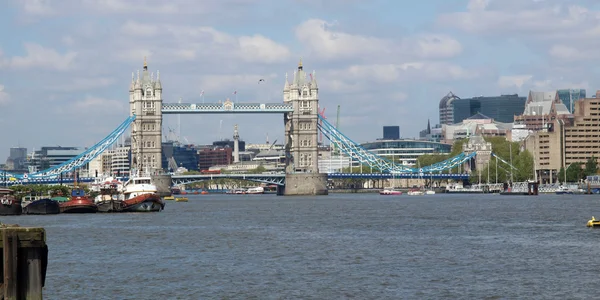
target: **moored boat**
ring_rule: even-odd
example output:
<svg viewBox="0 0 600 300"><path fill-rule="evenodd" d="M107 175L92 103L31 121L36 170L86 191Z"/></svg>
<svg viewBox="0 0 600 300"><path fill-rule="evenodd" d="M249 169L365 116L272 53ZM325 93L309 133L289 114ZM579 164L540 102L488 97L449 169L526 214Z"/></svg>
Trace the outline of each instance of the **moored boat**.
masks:
<svg viewBox="0 0 600 300"><path fill-rule="evenodd" d="M59 202L48 198L43 198L41 199L33 200L23 207L23 214L35 215L56 214L60 214L60 207Z"/></svg>
<svg viewBox="0 0 600 300"><path fill-rule="evenodd" d="M85 192L82 188L74 187L71 193L71 197L69 201L63 202L59 204L61 213L97 213L98 209L97 205L93 201L89 199Z"/></svg>
<svg viewBox="0 0 600 300"><path fill-rule="evenodd" d="M177 195L181 194L181 189L178 187L172 187L171 190L172 195Z"/></svg>
<svg viewBox="0 0 600 300"><path fill-rule="evenodd" d="M188 202L188 198L186 197L177 197L175 201L178 202Z"/></svg>
<svg viewBox="0 0 600 300"><path fill-rule="evenodd" d="M394 188L387 188L383 190L378 194L383 195L402 195L402 191L397 190Z"/></svg>
<svg viewBox="0 0 600 300"><path fill-rule="evenodd" d="M415 196L424 195L424 192L420 190L416 189L412 189L414 190L409 190L407 194L407 195L411 196Z"/></svg>
<svg viewBox="0 0 600 300"><path fill-rule="evenodd" d="M164 209L165 204L160 197L154 184L153 184L150 176L145 176L141 177L132 177L125 183L123 195L124 195L123 210L127 212L157 212Z"/></svg>
<svg viewBox="0 0 600 300"><path fill-rule="evenodd" d="M130 212L156 212L160 211L164 208L164 204L161 200L160 196L156 193L147 193L131 197L131 198L123 201L124 206L123 211Z"/></svg>
<svg viewBox="0 0 600 300"><path fill-rule="evenodd" d="M118 190L118 186L115 184L108 184L99 187L101 193L95 198L95 202L98 208L98 212L119 212L123 211L125 205L124 204L121 195Z"/></svg>
<svg viewBox="0 0 600 300"><path fill-rule="evenodd" d="M249 188L246 190L246 194L264 194L264 188L260 186L256 187Z"/></svg>
<svg viewBox="0 0 600 300"><path fill-rule="evenodd" d="M14 191L10 189L6 188L0 188L0 215L21 215L22 211L21 200L16 198L14 195Z"/></svg>

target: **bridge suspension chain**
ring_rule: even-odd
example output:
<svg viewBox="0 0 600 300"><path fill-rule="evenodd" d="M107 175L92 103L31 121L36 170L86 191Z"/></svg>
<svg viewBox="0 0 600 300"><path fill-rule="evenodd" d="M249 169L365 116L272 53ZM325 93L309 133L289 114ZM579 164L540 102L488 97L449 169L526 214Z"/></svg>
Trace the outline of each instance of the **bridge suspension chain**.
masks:
<svg viewBox="0 0 600 300"><path fill-rule="evenodd" d="M131 124L135 119L135 115L129 117L112 132L106 137L96 144L77 156L57 166L45 170L30 174L24 175L19 175L8 173L4 176L8 178L12 177L20 180L29 178L34 179L44 179L57 178L61 173L70 172L88 163L102 153L108 148L115 143ZM0 174L1 177L4 174Z"/></svg>
<svg viewBox="0 0 600 300"><path fill-rule="evenodd" d="M351 140L342 133L338 131L335 127L319 115L318 127L321 131L335 146L353 159L383 172L396 173L426 173L439 172L450 169L471 159L477 155L473 152L468 154L462 153L456 156L429 166L425 166L421 168L413 168L402 165L398 165L387 159L374 154L369 151L360 145Z"/></svg>

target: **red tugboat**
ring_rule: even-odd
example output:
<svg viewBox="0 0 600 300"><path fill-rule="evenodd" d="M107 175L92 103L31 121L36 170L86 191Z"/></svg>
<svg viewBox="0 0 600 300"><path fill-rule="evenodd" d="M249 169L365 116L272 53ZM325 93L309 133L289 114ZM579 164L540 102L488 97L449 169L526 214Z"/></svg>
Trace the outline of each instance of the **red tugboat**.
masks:
<svg viewBox="0 0 600 300"><path fill-rule="evenodd" d="M98 209L97 205L87 196L85 192L82 188L74 187L71 193L70 200L66 202L60 203L60 213L97 213Z"/></svg>
<svg viewBox="0 0 600 300"><path fill-rule="evenodd" d="M22 215L22 208L21 201L14 196L14 191L10 189L6 188L0 188L0 215Z"/></svg>

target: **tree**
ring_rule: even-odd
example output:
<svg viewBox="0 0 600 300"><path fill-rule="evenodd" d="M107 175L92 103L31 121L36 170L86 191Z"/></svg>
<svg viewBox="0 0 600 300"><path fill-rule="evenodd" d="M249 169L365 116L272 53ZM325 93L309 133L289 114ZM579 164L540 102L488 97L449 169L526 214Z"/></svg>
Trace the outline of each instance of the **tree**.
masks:
<svg viewBox="0 0 600 300"><path fill-rule="evenodd" d="M523 182L534 178L534 168L533 157L531 153L527 150L521 152L517 154L516 160L513 156L514 166L517 170L513 170L514 182Z"/></svg>
<svg viewBox="0 0 600 300"><path fill-rule="evenodd" d="M596 175L598 171L597 161L595 157L593 155L592 157L588 159L585 165L585 168L583 172L583 179L588 176Z"/></svg>
<svg viewBox="0 0 600 300"><path fill-rule="evenodd" d="M579 163L573 163L567 167L566 173L566 177L565 176L565 172L564 168L561 167L559 171L557 176L559 181L565 183L568 182L575 182L579 181L582 177L584 171L582 171L582 170ZM565 178L566 178L566 182L565 182Z"/></svg>
<svg viewBox="0 0 600 300"><path fill-rule="evenodd" d="M248 170L248 173L251 174L259 174L263 173L267 171L265 167L261 164L254 169Z"/></svg>

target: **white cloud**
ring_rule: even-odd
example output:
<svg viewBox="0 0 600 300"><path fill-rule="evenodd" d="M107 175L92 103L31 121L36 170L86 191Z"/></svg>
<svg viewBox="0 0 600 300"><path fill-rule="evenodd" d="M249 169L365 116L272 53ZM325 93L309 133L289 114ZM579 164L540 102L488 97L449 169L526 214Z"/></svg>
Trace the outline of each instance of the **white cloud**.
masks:
<svg viewBox="0 0 600 300"><path fill-rule="evenodd" d="M498 80L498 85L503 88L517 88L520 90L523 86L525 84L531 81L533 77L533 75L512 75L508 76L501 76Z"/></svg>
<svg viewBox="0 0 600 300"><path fill-rule="evenodd" d="M52 6L50 0L19 0L20 4L22 5L23 9L27 14L36 15L52 15L56 13L56 10Z"/></svg>
<svg viewBox="0 0 600 300"><path fill-rule="evenodd" d="M159 46L145 49L133 48L120 52L118 58L129 61L137 57L157 55L163 58L182 61L194 60L199 57L212 61L216 58L224 60L240 59L248 63L262 63L269 64L285 62L292 54L287 47L272 40L262 35L242 36L234 36L207 26L195 26L168 24L157 26L153 24L128 21L121 28L122 33L132 38L124 41L124 45L135 43L141 37L155 37L161 40Z"/></svg>
<svg viewBox="0 0 600 300"><path fill-rule="evenodd" d="M497 34L511 34L532 39L549 39L566 38L573 39L590 38L600 36L600 13L575 4L566 4L559 1L505 0L501 1L487 0L473 0L469 3L467 12L455 12L439 15L438 24L445 27L457 28L470 33L483 34L491 36Z"/></svg>
<svg viewBox="0 0 600 300"><path fill-rule="evenodd" d="M64 54L60 54L56 50L44 47L38 44L32 43L26 43L24 46L26 52L26 56L14 56L8 60L8 65L13 68L18 69L43 68L56 70L60 71L64 71L72 68L77 54L76 52L68 52Z"/></svg>
<svg viewBox="0 0 600 300"><path fill-rule="evenodd" d="M47 87L53 90L66 92L81 91L103 88L116 84L115 78L111 77L93 77L91 78L73 78L70 82L54 85Z"/></svg>
<svg viewBox="0 0 600 300"><path fill-rule="evenodd" d="M143 37L152 37L158 35L158 26L154 24L148 24L140 23L132 21L128 21L122 25L121 30L124 34L132 36Z"/></svg>
<svg viewBox="0 0 600 300"><path fill-rule="evenodd" d="M462 52L462 46L458 41L448 36L437 34L424 34L409 38L397 40L352 34L334 30L337 24L318 19L310 19L296 27L295 33L299 41L306 46L313 56L325 60L339 60L358 59L363 60L387 58L394 58L398 59L404 56L413 57L420 57L426 59L448 58L456 56Z"/></svg>
<svg viewBox="0 0 600 300"><path fill-rule="evenodd" d="M108 113L122 112L126 112L128 102L100 97L92 96L88 95L84 99L75 102L70 109L74 112L89 114Z"/></svg>
<svg viewBox="0 0 600 300"><path fill-rule="evenodd" d="M0 105L2 105L6 104L10 101L10 97L8 93L6 92L5 91L4 85L0 85Z"/></svg>
<svg viewBox="0 0 600 300"><path fill-rule="evenodd" d="M240 51L240 55L245 61L250 62L277 63L286 61L290 56L290 52L288 48L272 40L260 35L256 35L252 36L243 36L239 38Z"/></svg>

